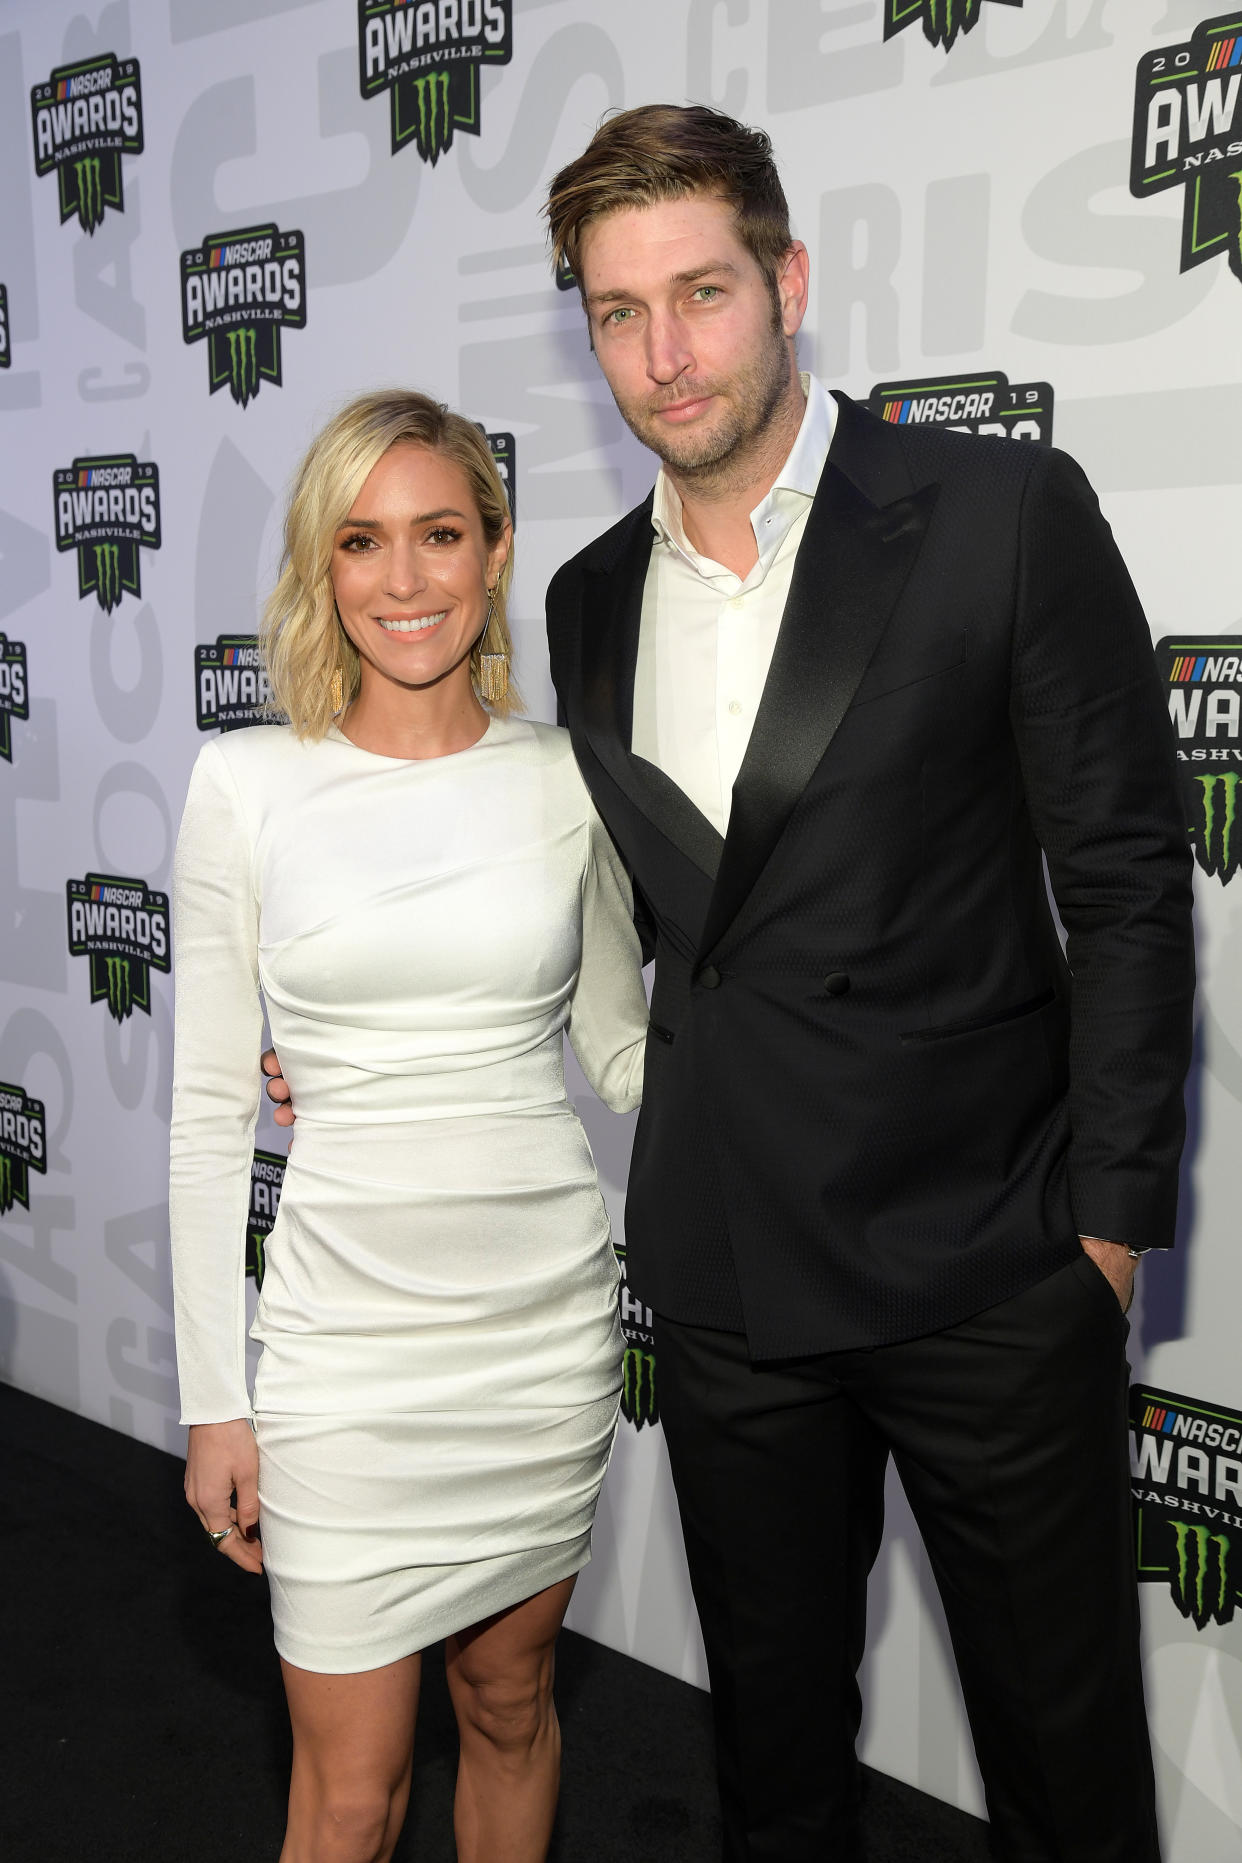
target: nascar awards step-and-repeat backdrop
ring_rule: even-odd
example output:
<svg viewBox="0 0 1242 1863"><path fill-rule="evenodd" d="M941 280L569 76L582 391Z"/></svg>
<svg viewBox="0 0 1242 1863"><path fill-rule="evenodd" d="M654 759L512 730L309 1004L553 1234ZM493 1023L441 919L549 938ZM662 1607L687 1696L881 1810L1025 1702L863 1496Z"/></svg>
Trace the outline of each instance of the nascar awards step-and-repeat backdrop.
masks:
<svg viewBox="0 0 1242 1863"><path fill-rule="evenodd" d="M1151 1706L1168 1852L1174 1863L1226 1863L1242 1843L1242 1258L1236 1218L1242 1124L1242 602L1236 578L1242 469L1242 9L1184 0L647 0L622 8L552 0L4 0L0 29L0 1376L142 1439L179 1449L167 1247L166 1152L176 960L167 901L174 836L191 763L206 735L252 724L266 695L254 641L257 612L276 571L282 494L307 439L346 396L381 383L415 384L461 407L488 433L518 514L518 670L536 715L551 716L540 599L554 567L646 492L653 466L623 429L592 362L575 289L549 269L539 215L545 184L610 108L655 100L711 102L770 131L816 277L803 363L894 422L929 422L1067 447L1092 476L1145 601L1179 754L1197 870L1202 985L1180 1250L1144 1264L1134 1330L1134 1488ZM660 1383L641 1288L624 1286L625 1420L571 1622L605 1641L695 1681L704 1676L660 1430ZM896 1492L873 1592L865 1757L972 1810L981 1804L945 1638L918 1541ZM256 1141L247 1258L256 1284L279 1200L287 1137L263 1113ZM604 1177L619 1239L630 1131L574 1087Z"/></svg>

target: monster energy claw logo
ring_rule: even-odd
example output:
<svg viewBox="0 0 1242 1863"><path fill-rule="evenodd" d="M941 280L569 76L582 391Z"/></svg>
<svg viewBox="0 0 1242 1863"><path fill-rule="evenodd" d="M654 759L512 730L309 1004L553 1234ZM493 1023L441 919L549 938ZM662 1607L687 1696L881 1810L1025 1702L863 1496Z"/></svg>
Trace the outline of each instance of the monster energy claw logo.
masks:
<svg viewBox="0 0 1242 1863"><path fill-rule="evenodd" d="M1242 1414L1221 1405L1209 1405L1169 1392L1135 1387L1131 1393L1131 1425L1135 1441L1132 1478L1139 1580L1165 1583L1180 1614L1202 1632L1212 1621L1223 1626L1232 1621L1242 1600L1242 1579L1236 1550L1242 1542Z"/></svg>
<svg viewBox="0 0 1242 1863"><path fill-rule="evenodd" d="M30 91L36 175L57 171L61 223L76 215L84 232L92 236L102 222L106 208L124 210L122 156L139 154L144 147L140 71L137 60L119 60L110 53L77 64L53 69L48 80Z"/></svg>
<svg viewBox="0 0 1242 1863"><path fill-rule="evenodd" d="M414 78L413 82L418 104L418 129L417 146L424 159L434 163L440 154L450 146L452 137L452 124L449 113L449 75L447 71L434 71L427 75Z"/></svg>
<svg viewBox="0 0 1242 1863"><path fill-rule="evenodd" d="M1141 201L1179 185L1184 188L1180 268L1183 272L1222 255L1236 277L1242 282L1242 10L1200 23L1187 42L1146 54L1137 64L1129 191Z"/></svg>
<svg viewBox="0 0 1242 1863"><path fill-rule="evenodd" d="M265 1273L265 1236L263 1232L251 1229L247 1233L247 1247L245 1271L247 1276L254 1279L257 1290L261 1291Z"/></svg>
<svg viewBox="0 0 1242 1863"><path fill-rule="evenodd" d="M1200 862L1206 872L1218 874L1226 883L1236 869L1236 852L1233 838L1237 817L1238 772L1231 770L1216 774L1196 775L1193 780L1201 789L1201 843Z"/></svg>
<svg viewBox="0 0 1242 1863"><path fill-rule="evenodd" d="M85 157L73 164L77 185L79 217L84 231L92 234L103 218L103 210L101 158L97 157Z"/></svg>
<svg viewBox="0 0 1242 1863"><path fill-rule="evenodd" d="M128 957L110 955L103 959L107 981L107 998L109 1010L116 1021L121 1022L132 1013L133 997Z"/></svg>
<svg viewBox="0 0 1242 1863"><path fill-rule="evenodd" d="M1242 636L1196 636L1162 638L1156 649L1158 670L1167 692L1191 840L1198 863L1204 872L1228 884L1242 862L1242 825L1238 790L1242 767Z"/></svg>
<svg viewBox="0 0 1242 1863"><path fill-rule="evenodd" d="M979 19L982 0L885 0L884 23L884 37L886 41L921 19L924 35L931 44L943 46L946 53L952 49L959 36L973 30ZM992 0L992 3L1020 7L1024 0Z"/></svg>
<svg viewBox="0 0 1242 1863"><path fill-rule="evenodd" d="M100 605L107 611L119 605L121 593L120 576L120 550L116 542L93 545L95 568L95 583Z"/></svg>
<svg viewBox="0 0 1242 1863"><path fill-rule="evenodd" d="M4 1214L13 1207L14 1200L13 1185L13 1160L6 1154L0 1154L0 1214Z"/></svg>
<svg viewBox="0 0 1242 1863"><path fill-rule="evenodd" d="M1225 1625L1233 1615L1228 1586L1228 1560L1230 1540L1226 1534L1209 1532L1207 1527L1178 1520L1170 1523L1176 1545L1174 1573L1172 1584L1174 1598L1183 1614L1201 1630L1212 1620Z"/></svg>
<svg viewBox="0 0 1242 1863"><path fill-rule="evenodd" d="M243 406L258 392L258 377L256 332L253 327L232 330L227 333L231 392L234 400Z"/></svg>
<svg viewBox="0 0 1242 1863"><path fill-rule="evenodd" d="M659 1419L659 1409L655 1378L655 1354L637 1344L628 1344L623 1353L622 1374L621 1412L625 1419L640 1429L644 1423L655 1424Z"/></svg>
<svg viewBox="0 0 1242 1863"><path fill-rule="evenodd" d="M110 1015L120 1025L138 1008L150 1014L150 970L170 971L168 896L148 888L144 881L89 872L83 879L71 879L66 884L69 954L89 958L90 1001L105 1001Z"/></svg>
<svg viewBox="0 0 1242 1863"><path fill-rule="evenodd" d="M394 154L412 141L424 161L433 165L451 147L455 131L480 134L480 72L485 66L509 63L512 53L512 0L391 0L358 0L360 93L365 100L389 91L391 146Z"/></svg>

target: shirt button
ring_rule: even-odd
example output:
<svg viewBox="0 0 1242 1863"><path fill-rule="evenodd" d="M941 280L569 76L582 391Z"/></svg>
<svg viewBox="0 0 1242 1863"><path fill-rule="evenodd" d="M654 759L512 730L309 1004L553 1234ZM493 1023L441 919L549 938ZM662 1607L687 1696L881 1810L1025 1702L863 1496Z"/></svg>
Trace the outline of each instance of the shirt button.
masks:
<svg viewBox="0 0 1242 1863"><path fill-rule="evenodd" d="M742 706L738 701L734 700L729 703L728 708L729 715L736 716L741 715L742 710Z"/></svg>
<svg viewBox="0 0 1242 1863"><path fill-rule="evenodd" d="M848 992L850 987L850 979L847 973L840 972L828 973L823 980L823 987L826 993L831 996L841 996Z"/></svg>
<svg viewBox="0 0 1242 1863"><path fill-rule="evenodd" d="M721 981L720 974L716 968L709 964L700 971L697 980L703 988L713 990L719 987Z"/></svg>

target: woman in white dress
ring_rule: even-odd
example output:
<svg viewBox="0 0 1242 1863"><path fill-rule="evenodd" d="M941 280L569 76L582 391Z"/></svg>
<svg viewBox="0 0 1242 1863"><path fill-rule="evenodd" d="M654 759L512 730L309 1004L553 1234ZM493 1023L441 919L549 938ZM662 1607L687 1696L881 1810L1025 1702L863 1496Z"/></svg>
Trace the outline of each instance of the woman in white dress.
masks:
<svg viewBox="0 0 1242 1863"><path fill-rule="evenodd" d="M220 1551L248 1570L266 1568L295 1741L284 1863L371 1863L391 1856L408 1798L421 1649L441 1637L462 1746L454 1811L459 1858L474 1863L532 1863L546 1854L559 1776L559 1735L551 1694L553 1646L589 1536L616 1422L620 1376L616 1265L589 1147L563 1089L562 1030L596 1091L618 1112L638 1104L646 1014L628 882L584 789L563 731L514 717L504 607L512 539L505 496L483 435L422 395L391 391L354 401L314 441L296 480L286 524L286 560L263 626L276 699L295 725L251 728L210 741L195 763L178 847L175 901L177 1013L171 1179L178 1355L188 1446L186 1497ZM244 1253L263 1003L299 1118L253 1330L262 1350L252 1404L244 1372Z"/></svg>

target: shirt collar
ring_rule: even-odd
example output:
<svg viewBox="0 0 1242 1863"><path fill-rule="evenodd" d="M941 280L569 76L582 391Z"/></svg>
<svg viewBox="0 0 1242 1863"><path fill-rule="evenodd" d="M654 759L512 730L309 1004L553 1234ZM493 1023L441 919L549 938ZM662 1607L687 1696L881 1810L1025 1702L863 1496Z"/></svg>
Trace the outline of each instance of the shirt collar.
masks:
<svg viewBox="0 0 1242 1863"><path fill-rule="evenodd" d="M757 522L769 500L779 491L791 491L813 500L827 459L836 424L838 406L817 378L805 371L799 377L805 400L803 417L791 451L767 494L751 514L752 523ZM655 484L651 522L658 537L684 553L693 553L683 530L681 499L661 465Z"/></svg>

